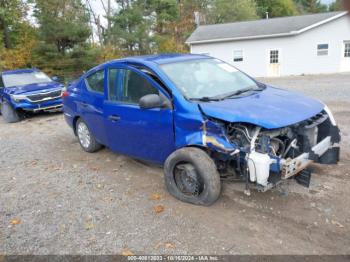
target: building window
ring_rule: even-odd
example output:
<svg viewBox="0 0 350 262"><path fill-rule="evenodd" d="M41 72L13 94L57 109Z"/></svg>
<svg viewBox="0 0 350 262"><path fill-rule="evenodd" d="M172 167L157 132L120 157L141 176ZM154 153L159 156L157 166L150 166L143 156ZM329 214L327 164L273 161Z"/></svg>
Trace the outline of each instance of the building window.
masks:
<svg viewBox="0 0 350 262"><path fill-rule="evenodd" d="M318 44L317 47L317 55L320 56L327 56L328 54L328 49L329 45L327 44Z"/></svg>
<svg viewBox="0 0 350 262"><path fill-rule="evenodd" d="M270 50L270 64L275 64L279 63L279 50Z"/></svg>
<svg viewBox="0 0 350 262"><path fill-rule="evenodd" d="M344 57L350 57L350 41L346 42L344 44Z"/></svg>
<svg viewBox="0 0 350 262"><path fill-rule="evenodd" d="M234 53L233 61L236 62L242 62L243 60L243 51L241 50L235 50Z"/></svg>

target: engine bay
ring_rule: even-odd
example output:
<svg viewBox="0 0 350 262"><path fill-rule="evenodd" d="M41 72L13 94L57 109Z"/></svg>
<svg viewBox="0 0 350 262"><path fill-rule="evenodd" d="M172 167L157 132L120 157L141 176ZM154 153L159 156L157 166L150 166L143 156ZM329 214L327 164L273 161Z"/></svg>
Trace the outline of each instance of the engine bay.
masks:
<svg viewBox="0 0 350 262"><path fill-rule="evenodd" d="M218 169L224 177L234 177L246 181L247 186L252 183L262 191L266 191L282 180L295 176L301 177L308 174L305 170L312 162L324 164L336 164L339 160L339 148L332 145L340 142L340 131L327 112L324 109L322 112L306 120L287 127L276 129L267 129L246 123L224 123L226 137L233 146L238 149L231 156L229 160L218 160ZM309 174L308 181L304 186L309 186L310 176Z"/></svg>

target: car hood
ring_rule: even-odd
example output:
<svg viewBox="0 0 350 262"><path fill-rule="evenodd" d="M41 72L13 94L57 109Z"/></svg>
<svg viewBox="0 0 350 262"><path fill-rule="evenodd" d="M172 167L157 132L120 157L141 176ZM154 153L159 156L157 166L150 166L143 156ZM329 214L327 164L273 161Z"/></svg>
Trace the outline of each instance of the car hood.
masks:
<svg viewBox="0 0 350 262"><path fill-rule="evenodd" d="M208 116L230 122L242 122L249 123L269 129L279 128L291 125L312 117L322 111L325 105L319 101L294 92L293 92L268 86L264 90L242 97L238 97L226 99L225 100L199 104L203 112Z"/></svg>
<svg viewBox="0 0 350 262"><path fill-rule="evenodd" d="M31 93L42 92L48 91L62 87L63 89L63 85L57 82L49 82L47 83L41 83L26 85L8 88L6 88L6 92L11 95L15 95Z"/></svg>

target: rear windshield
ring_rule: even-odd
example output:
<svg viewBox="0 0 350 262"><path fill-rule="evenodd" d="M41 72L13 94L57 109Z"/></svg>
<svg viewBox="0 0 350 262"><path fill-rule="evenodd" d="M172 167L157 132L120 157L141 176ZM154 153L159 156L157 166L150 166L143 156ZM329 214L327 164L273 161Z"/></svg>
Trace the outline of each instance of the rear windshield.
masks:
<svg viewBox="0 0 350 262"><path fill-rule="evenodd" d="M42 72L33 72L29 73L11 74L3 75L3 80L5 87L11 87L27 85L31 84L42 83L52 82L52 81L47 75Z"/></svg>

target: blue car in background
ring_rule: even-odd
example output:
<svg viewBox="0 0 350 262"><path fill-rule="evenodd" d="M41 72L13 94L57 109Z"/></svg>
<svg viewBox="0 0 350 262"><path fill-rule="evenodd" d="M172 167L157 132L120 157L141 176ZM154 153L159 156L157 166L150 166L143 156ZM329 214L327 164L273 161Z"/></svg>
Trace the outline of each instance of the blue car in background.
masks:
<svg viewBox="0 0 350 262"><path fill-rule="evenodd" d="M23 69L17 70L7 71L0 73L0 107L3 118L7 123L12 123L20 121L24 116L26 112L52 111L61 110L62 106L62 102L61 95L64 87L61 83L57 82L57 78L52 79L42 72L36 69Z"/></svg>
<svg viewBox="0 0 350 262"><path fill-rule="evenodd" d="M311 172L308 166L313 162L324 164L336 164L339 160L339 151L340 133L330 109L321 102L297 93L269 86L258 82L225 62L203 55L182 55L170 54L128 58L107 62L92 69L68 87L63 94L63 110L66 121L72 128L83 150L90 152L94 152L105 146L116 152L164 166L165 182L169 193L182 201L202 205L210 205L218 198L221 190L221 181L227 179L239 180L245 182L245 193L250 194L251 187L260 191L265 191L286 180L293 177L302 185L309 187Z"/></svg>

